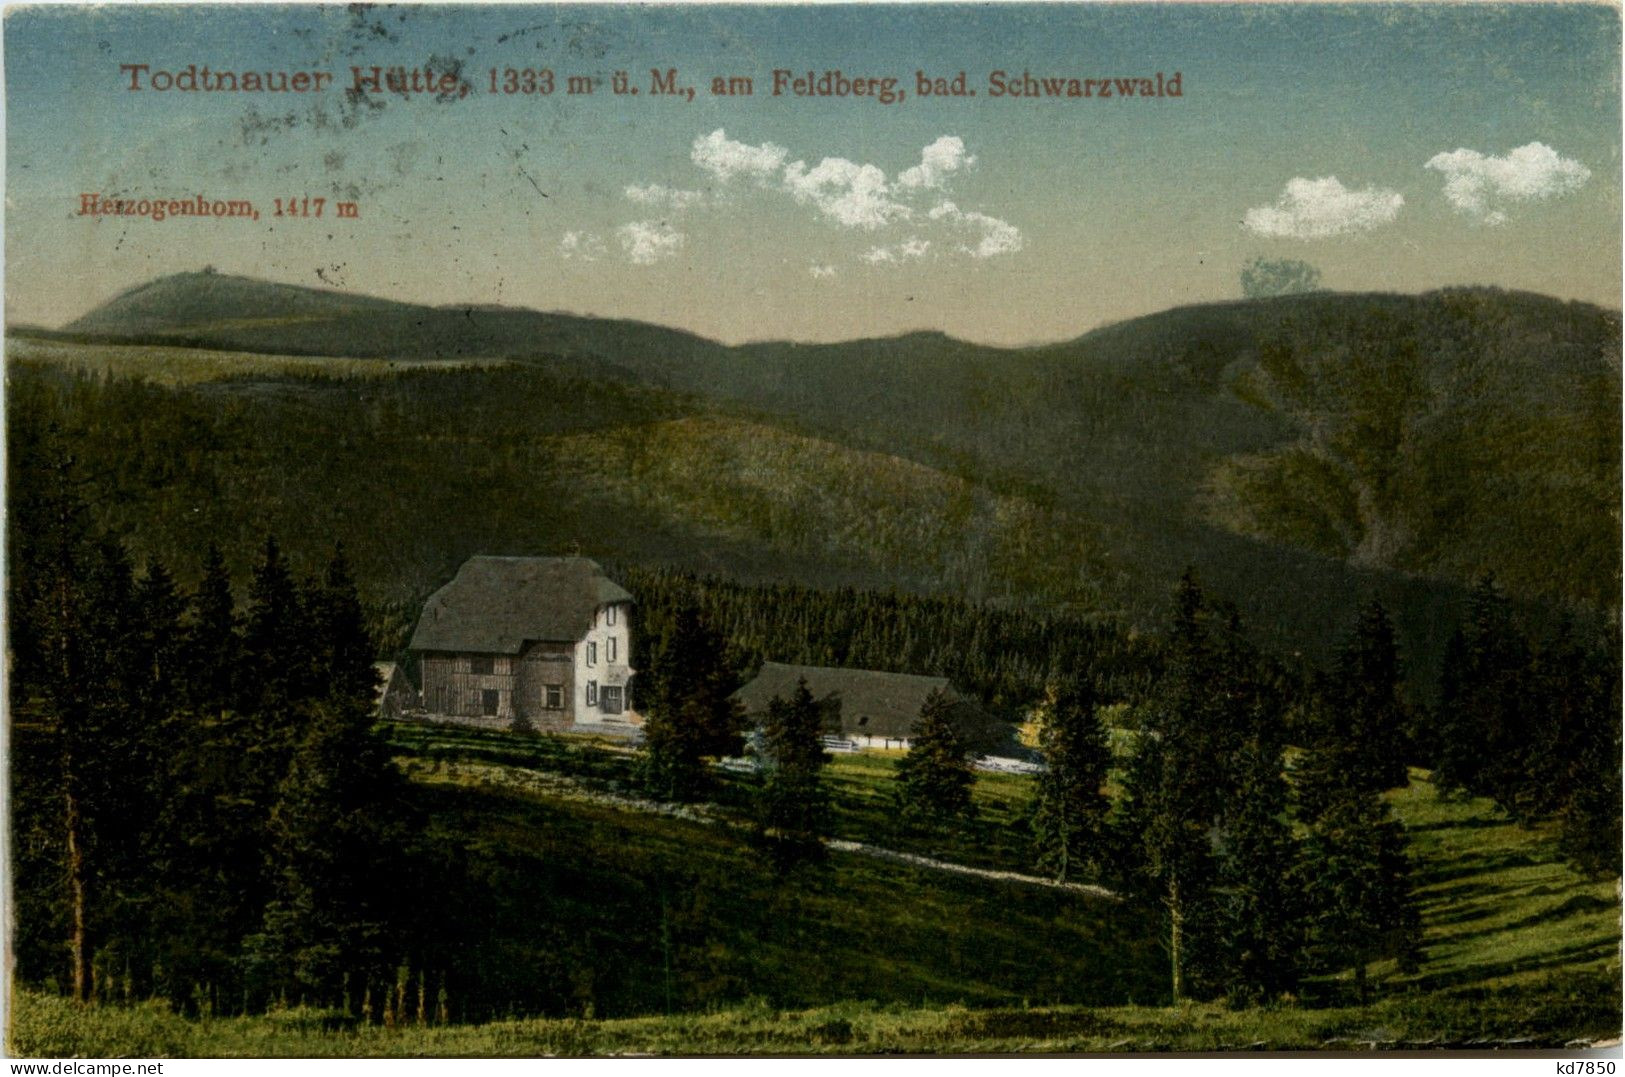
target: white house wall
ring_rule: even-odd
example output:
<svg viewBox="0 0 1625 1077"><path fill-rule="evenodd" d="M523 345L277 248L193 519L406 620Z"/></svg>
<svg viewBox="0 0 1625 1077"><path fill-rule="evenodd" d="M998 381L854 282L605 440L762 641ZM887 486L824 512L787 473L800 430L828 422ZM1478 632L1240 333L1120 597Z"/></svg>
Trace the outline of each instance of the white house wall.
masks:
<svg viewBox="0 0 1625 1077"><path fill-rule="evenodd" d="M577 722L627 721L630 709L627 690L634 671L629 664L631 603L619 603L600 608L595 615L592 627L574 647L574 715ZM602 709L602 689L607 686L620 688L622 697L622 708L620 714L605 714ZM596 685L596 700L588 704L589 685ZM616 659L608 660L612 640ZM595 652L595 661L588 661Z"/></svg>

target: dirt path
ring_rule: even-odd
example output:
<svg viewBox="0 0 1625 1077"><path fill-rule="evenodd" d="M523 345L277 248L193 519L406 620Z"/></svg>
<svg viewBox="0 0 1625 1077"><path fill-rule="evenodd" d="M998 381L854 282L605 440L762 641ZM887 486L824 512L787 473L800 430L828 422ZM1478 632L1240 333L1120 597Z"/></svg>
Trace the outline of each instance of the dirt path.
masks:
<svg viewBox="0 0 1625 1077"><path fill-rule="evenodd" d="M1045 877L975 867L847 840L831 839L826 844L830 850L868 856L944 872L1069 891L1112 900L1119 900L1119 895L1109 889L1095 885L1058 881Z"/></svg>
<svg viewBox="0 0 1625 1077"><path fill-rule="evenodd" d="M704 805L682 805L666 803L596 787L591 783L560 773L463 761L443 761L434 765L418 759L399 759L408 775L418 781L477 785L678 818L707 825L742 826L738 821L717 817ZM941 872L1054 889L1117 901L1118 894L1101 886L1070 882L1060 882L1046 877L975 867L850 840L832 839L825 843L831 851L874 858Z"/></svg>

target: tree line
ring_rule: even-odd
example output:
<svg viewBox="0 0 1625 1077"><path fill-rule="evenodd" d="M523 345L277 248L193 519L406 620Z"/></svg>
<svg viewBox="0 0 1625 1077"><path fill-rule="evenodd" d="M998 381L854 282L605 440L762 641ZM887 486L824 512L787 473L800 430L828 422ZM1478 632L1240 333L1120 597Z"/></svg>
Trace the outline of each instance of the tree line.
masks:
<svg viewBox="0 0 1625 1077"><path fill-rule="evenodd" d="M419 926L389 898L412 876L406 824L411 815L402 780L374 728L375 652L343 551L336 549L323 575L299 580L288 570L274 537L266 540L241 612L222 558L212 546L203 559L200 584L188 594L157 561L136 572L124 547L89 524L78 468L49 428L14 441L9 599L13 730L11 770L18 974L33 982L53 982L75 999L164 997L189 1011L248 1012L280 1000L338 1003L346 994L383 1012L402 965L413 962Z"/></svg>
<svg viewBox="0 0 1625 1077"><path fill-rule="evenodd" d="M1059 610L993 606L950 597L848 588L823 589L791 583L746 583L671 569L617 565L614 573L637 598L639 631L633 641L635 668L649 671L686 609L720 635L726 664L738 672L768 660L796 664L857 668L945 677L962 693L1001 714L1013 715L1040 697L1050 680L1087 668L1100 691L1115 702L1135 697L1154 678L1160 654L1152 642L1112 619Z"/></svg>
<svg viewBox="0 0 1625 1077"><path fill-rule="evenodd" d="M1531 645L1491 580L1480 584L1453 639L1436 707L1417 705L1387 609L1373 601L1360 612L1329 670L1297 671L1256 649L1232 606L1209 597L1189 572L1180 581L1169 626L1119 729L1107 728L1104 704L1110 699L1086 664L1049 677L1036 707L1044 770L1035 777L1028 816L1034 867L1061 881L1098 881L1161 912L1173 998L1221 996L1249 1004L1296 993L1307 976L1349 972L1363 1001L1369 966L1388 959L1411 971L1421 959L1421 927L1405 834L1384 795L1409 784L1411 765L1430 766L1443 795L1485 795L1521 821L1557 820L1564 854L1579 871L1595 876L1620 873L1618 657L1604 646L1585 647L1567 627ZM746 730L732 693L747 655L708 620L699 598L710 593L714 611L737 612L709 583L678 597L675 617L654 619L647 687L646 791L663 798L699 799L717 792L705 762L741 753ZM769 749L758 799L762 833L793 833L801 860L829 829L819 738L832 724L802 684L792 699L773 699L760 733ZM895 776L899 818L924 827L949 827L974 816L972 751L948 718L949 700L936 693L923 707ZM869 625L874 639L898 631Z"/></svg>

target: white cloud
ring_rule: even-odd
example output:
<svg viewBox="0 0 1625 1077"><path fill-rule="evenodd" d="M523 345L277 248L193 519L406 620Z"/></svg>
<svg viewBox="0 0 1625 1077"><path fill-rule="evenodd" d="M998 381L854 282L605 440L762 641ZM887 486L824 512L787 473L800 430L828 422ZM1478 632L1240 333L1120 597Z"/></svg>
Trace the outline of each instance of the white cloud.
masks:
<svg viewBox="0 0 1625 1077"><path fill-rule="evenodd" d="M1299 177L1288 181L1281 196L1273 206L1256 207L1247 211L1244 222L1246 228L1258 235L1275 238L1319 239L1371 230L1394 220L1404 204L1403 196L1396 191L1374 187L1357 190L1347 188L1335 177L1312 179Z"/></svg>
<svg viewBox="0 0 1625 1077"><path fill-rule="evenodd" d="M1020 251L1024 245L1024 240L1019 230L1008 222L976 211L964 213L963 218L966 222L982 229L982 236L975 246L962 248L977 258L987 258Z"/></svg>
<svg viewBox="0 0 1625 1077"><path fill-rule="evenodd" d="M952 224L980 231L981 235L973 245L963 243L958 250L974 257L987 258L1020 251L1024 245L1024 239L1018 228L1008 222L978 211L963 211L952 201L944 200L932 208L927 215L931 221L946 221Z"/></svg>
<svg viewBox="0 0 1625 1077"><path fill-rule="evenodd" d="M864 261L874 265L885 264L894 264L922 259L931 247L931 242L916 236L892 246L876 246L858 256Z"/></svg>
<svg viewBox="0 0 1625 1077"><path fill-rule="evenodd" d="M783 165L789 150L771 143L763 143L757 146L728 139L723 129L719 128L708 135L696 137L691 146L691 160L697 166L713 175L719 182L727 183L739 175L764 181L776 174Z"/></svg>
<svg viewBox="0 0 1625 1077"><path fill-rule="evenodd" d="M898 177L898 185L905 189L930 188L941 188L944 184L944 178L976 163L976 156L966 154L963 140L959 137L944 135L923 149L920 164L905 170Z"/></svg>
<svg viewBox="0 0 1625 1077"><path fill-rule="evenodd" d="M635 264L649 265L674 256L686 241L686 236L663 221L635 221L621 226L616 233L626 257Z"/></svg>
<svg viewBox="0 0 1625 1077"><path fill-rule="evenodd" d="M801 159L791 160L789 150L767 141L756 145L729 138L722 127L692 140L691 163L722 185L741 180L814 209L824 219L842 228L873 232L902 225L926 229L931 238L915 237L892 244L878 243L860 257L874 265L919 260L928 251L984 258L1021 251L1025 242L1019 229L1005 220L977 211L963 210L944 197L952 178L979 163L959 136L942 135L920 150L918 162L892 179L880 165L829 155L812 165ZM628 200L675 213L714 201L708 193L653 184L632 184L623 189ZM644 231L634 234L623 228L619 235L631 258L643 263L670 256L683 241L680 232L651 233L649 222L640 222ZM832 266L813 266L808 271L821 279L835 273ZM936 192L937 205L927 213L923 209L928 192Z"/></svg>
<svg viewBox="0 0 1625 1077"><path fill-rule="evenodd" d="M703 200L703 192L676 189L657 184L640 185L632 184L624 188L624 196L629 200L640 204L668 208L679 212Z"/></svg>
<svg viewBox="0 0 1625 1077"><path fill-rule="evenodd" d="M809 274L816 279L828 279L837 276L837 271L835 267L827 264L814 264L809 267Z"/></svg>
<svg viewBox="0 0 1625 1077"><path fill-rule="evenodd" d="M910 208L894 199L884 171L872 164L859 164L844 158L825 158L811 170L800 160L785 167L783 185L798 202L814 204L824 214L844 226L874 230L896 219L907 219L911 213Z"/></svg>
<svg viewBox="0 0 1625 1077"><path fill-rule="evenodd" d="M1538 201L1575 192L1589 180L1591 171L1579 161L1563 157L1550 147L1540 142L1531 142L1502 156L1491 156L1463 148L1434 155L1424 167L1438 171L1445 177L1444 195L1456 210L1490 224L1498 224L1507 220L1507 208L1516 203Z"/></svg>
<svg viewBox="0 0 1625 1077"><path fill-rule="evenodd" d="M562 258L579 258L590 261L595 260L606 253L606 247L602 238L594 233L572 230L564 232L558 245L558 251Z"/></svg>

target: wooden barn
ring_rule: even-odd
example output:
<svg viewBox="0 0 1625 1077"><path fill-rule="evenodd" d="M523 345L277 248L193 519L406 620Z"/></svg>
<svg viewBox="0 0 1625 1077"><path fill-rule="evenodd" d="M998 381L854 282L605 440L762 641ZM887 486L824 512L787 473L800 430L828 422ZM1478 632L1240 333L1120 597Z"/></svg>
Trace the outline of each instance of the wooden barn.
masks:
<svg viewBox="0 0 1625 1077"><path fill-rule="evenodd" d="M615 727L639 724L629 701L632 595L607 577L599 564L582 557L476 557L465 562L452 580L428 599L410 645L420 660L423 708L431 716L502 729L521 722L539 730L563 731L574 726Z"/></svg>
<svg viewBox="0 0 1625 1077"><path fill-rule="evenodd" d="M796 665L765 662L757 676L734 693L750 719L758 725L773 697L790 699L803 679L814 698L824 706L828 717L827 734L843 738L861 748L907 749L911 746L912 729L929 694L940 690L954 702L953 720L969 744L980 752L990 751L1003 744L1012 735L1009 727L984 712L979 706L954 692L945 678L856 669Z"/></svg>

